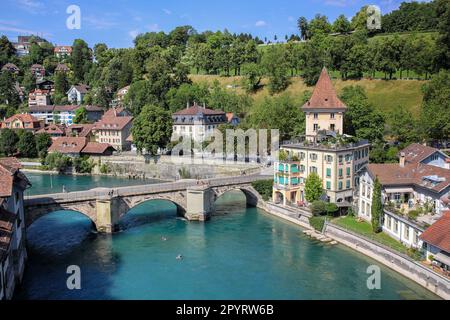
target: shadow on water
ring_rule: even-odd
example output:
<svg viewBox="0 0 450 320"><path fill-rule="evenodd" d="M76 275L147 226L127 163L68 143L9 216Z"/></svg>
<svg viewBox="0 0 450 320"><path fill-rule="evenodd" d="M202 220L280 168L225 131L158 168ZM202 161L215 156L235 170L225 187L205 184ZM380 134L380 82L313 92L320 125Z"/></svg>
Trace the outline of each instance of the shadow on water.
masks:
<svg viewBox="0 0 450 320"><path fill-rule="evenodd" d="M115 272L116 266L120 264L120 256L113 252L111 236L100 235L96 233L91 220L80 213L71 211L59 211L47 215L41 218L27 229L27 240L28 262L21 287L16 292L15 299L20 300L30 299L37 300L43 300L54 299L59 300L82 299L115 299L109 293L109 288L111 284L111 277ZM80 267L81 275L81 290L68 290L67 281L70 274L67 274L67 268L74 265Z"/></svg>
<svg viewBox="0 0 450 320"><path fill-rule="evenodd" d="M247 207L246 198L243 192L238 190L234 190L225 193L216 200L215 205L215 211L212 216L218 216L238 213L242 213Z"/></svg>
<svg viewBox="0 0 450 320"><path fill-rule="evenodd" d="M149 200L137 206L126 213L119 223L119 232L139 227L148 224L152 224L164 221L173 219L180 218L177 213L177 209L176 205L169 201L163 200Z"/></svg>

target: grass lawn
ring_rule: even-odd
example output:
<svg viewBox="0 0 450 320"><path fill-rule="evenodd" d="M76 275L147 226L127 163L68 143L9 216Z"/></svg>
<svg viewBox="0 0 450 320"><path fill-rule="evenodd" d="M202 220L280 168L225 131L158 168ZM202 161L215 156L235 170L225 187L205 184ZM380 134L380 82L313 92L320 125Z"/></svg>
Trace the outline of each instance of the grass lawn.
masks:
<svg viewBox="0 0 450 320"><path fill-rule="evenodd" d="M369 101L379 110L386 112L392 111L399 106L403 106L410 110L414 116L418 116L423 98L423 94L421 89L425 81L413 80L394 80L390 81L382 80L371 80L367 79L357 80L349 80L345 81L337 79L333 81L339 95L345 86L356 85L360 85L366 90ZM218 81L223 88L229 85L238 86L234 89L229 89L241 94L246 92L241 85L242 81L242 77L236 76L227 77L211 75L191 75L190 78L195 83L205 83L212 85L214 81ZM313 87L306 86L300 77L291 78L291 83L285 92L289 94L300 101L305 90L312 91ZM266 97L270 96L267 87L265 86L254 94L250 95L256 103L260 102ZM261 84L266 85L269 81L264 78Z"/></svg>
<svg viewBox="0 0 450 320"><path fill-rule="evenodd" d="M346 216L332 220L332 223L359 234L382 244L402 253L409 254L408 248L404 246L398 241L392 238L384 233L380 233L376 234L372 231L372 227L369 223L365 222L359 222L353 217Z"/></svg>

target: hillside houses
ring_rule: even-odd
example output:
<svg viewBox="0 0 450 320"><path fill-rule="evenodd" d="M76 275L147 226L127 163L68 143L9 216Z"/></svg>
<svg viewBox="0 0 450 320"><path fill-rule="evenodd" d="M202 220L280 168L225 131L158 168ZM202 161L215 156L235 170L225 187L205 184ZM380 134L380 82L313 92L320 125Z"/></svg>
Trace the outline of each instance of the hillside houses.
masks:
<svg viewBox="0 0 450 320"><path fill-rule="evenodd" d="M84 96L88 93L89 89L89 86L84 84L79 84L77 85L72 85L70 89L67 92L67 97L69 102L73 104L76 104L81 105L83 102Z"/></svg>

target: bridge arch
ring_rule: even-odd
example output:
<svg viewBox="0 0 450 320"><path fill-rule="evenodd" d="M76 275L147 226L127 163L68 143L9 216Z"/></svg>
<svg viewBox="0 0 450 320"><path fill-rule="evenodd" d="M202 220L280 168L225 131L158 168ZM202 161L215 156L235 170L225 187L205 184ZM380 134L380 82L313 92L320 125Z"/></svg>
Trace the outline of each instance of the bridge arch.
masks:
<svg viewBox="0 0 450 320"><path fill-rule="evenodd" d="M262 199L261 195L251 186L226 186L228 187L223 187L215 188L214 191L214 202L226 193L234 191L241 191L244 195L246 199L246 205L252 207L256 207L258 204Z"/></svg>
<svg viewBox="0 0 450 320"><path fill-rule="evenodd" d="M90 219L93 225L97 228L96 224L97 220L95 203L93 204L90 203L82 205L63 205L57 204L49 206L37 207L27 207L25 213L25 218L26 228L30 227L36 221L45 216L56 212L63 211L70 211L74 212L79 213Z"/></svg>

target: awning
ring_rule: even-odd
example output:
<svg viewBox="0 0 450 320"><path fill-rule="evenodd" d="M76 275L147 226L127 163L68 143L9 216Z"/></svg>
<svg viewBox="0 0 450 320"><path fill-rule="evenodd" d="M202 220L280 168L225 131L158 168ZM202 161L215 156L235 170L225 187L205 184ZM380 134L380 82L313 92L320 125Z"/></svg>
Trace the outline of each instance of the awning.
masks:
<svg viewBox="0 0 450 320"><path fill-rule="evenodd" d="M414 192L413 188L387 188L386 187L385 192L389 194L398 193L414 193Z"/></svg>
<svg viewBox="0 0 450 320"><path fill-rule="evenodd" d="M434 259L448 266L450 266L450 256L447 255L441 252L441 253L436 254L434 257Z"/></svg>

